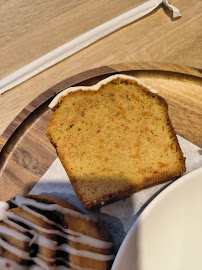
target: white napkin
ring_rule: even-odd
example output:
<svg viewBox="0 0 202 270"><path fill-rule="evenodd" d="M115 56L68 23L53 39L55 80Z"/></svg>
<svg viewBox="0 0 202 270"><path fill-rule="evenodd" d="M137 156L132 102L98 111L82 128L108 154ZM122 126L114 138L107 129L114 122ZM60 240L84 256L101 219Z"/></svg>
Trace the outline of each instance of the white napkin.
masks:
<svg viewBox="0 0 202 270"><path fill-rule="evenodd" d="M153 187L134 194L130 197L100 208L100 212L95 212L95 213L103 224L105 225L110 232L113 238L115 245L117 251L124 238L126 234L131 227L135 220L139 214L152 199L163 189L172 182L159 185ZM82 205L78 199L74 191L67 175L59 159L57 158L37 184L35 186L30 193L31 194L39 195L40 194L52 196L60 198L65 200L71 203L77 207L82 211L86 213L87 212ZM178 135L178 140L185 157L186 157L186 163L187 173L196 169L202 166L202 156L201 149L188 141L179 136Z"/></svg>
<svg viewBox="0 0 202 270"><path fill-rule="evenodd" d="M4 78L0 82L0 94L18 85L36 75L50 67L65 59L96 42L97 41L116 31L121 28L137 20L151 12L161 4L165 5L167 7L173 11L173 18L180 17L180 13L178 9L169 4L167 0L151 0L125 13L106 22L83 34L55 49L25 66Z"/></svg>

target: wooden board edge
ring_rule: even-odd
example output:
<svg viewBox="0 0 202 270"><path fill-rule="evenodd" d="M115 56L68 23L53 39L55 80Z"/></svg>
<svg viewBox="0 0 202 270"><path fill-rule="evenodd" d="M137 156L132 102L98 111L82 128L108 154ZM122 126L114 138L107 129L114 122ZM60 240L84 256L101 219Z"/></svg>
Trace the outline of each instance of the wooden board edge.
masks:
<svg viewBox="0 0 202 270"><path fill-rule="evenodd" d="M202 78L202 70L197 68L187 66L183 65L173 64L169 63L153 62L127 62L127 63L111 65L109 67L116 70L116 72L127 71L133 71L131 70L137 71L139 70L158 71L173 72L188 75L200 78ZM123 70L123 65L128 69Z"/></svg>

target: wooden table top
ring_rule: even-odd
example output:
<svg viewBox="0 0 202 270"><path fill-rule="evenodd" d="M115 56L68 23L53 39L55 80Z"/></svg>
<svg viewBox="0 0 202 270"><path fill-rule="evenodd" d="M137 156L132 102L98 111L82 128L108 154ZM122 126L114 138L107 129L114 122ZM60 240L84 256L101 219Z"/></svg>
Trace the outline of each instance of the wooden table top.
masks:
<svg viewBox="0 0 202 270"><path fill-rule="evenodd" d="M125 62L150 62L171 63L193 67L197 68L201 68L202 60L200 52L201 45L201 16L200 1L196 0L171 0L171 4L179 8L182 16L180 19L173 20L171 11L161 7L158 8L149 15L112 34L69 58L52 67L0 96L0 135L12 121L29 103L46 90L66 78L79 73L83 71L102 66ZM28 63L81 34L145 2L145 0L138 0L134 1L130 0L120 1L113 0L109 1L105 0L96 1L90 0L81 0L73 1L59 0L46 1L35 0L37 1L23 0L13 1L3 0L0 4L0 60L1 64L0 71L0 79L22 67Z"/></svg>

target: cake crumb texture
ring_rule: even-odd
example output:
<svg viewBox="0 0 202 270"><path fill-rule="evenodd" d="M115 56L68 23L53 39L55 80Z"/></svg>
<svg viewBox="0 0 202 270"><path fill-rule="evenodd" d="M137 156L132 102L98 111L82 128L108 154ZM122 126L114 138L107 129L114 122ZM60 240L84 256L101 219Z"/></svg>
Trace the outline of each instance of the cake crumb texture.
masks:
<svg viewBox="0 0 202 270"><path fill-rule="evenodd" d="M51 117L50 122L47 128L47 136L55 147L58 155L69 177L75 191L84 206L88 208L124 198L137 191L168 180L175 177L179 176L185 172L185 159L179 146L175 132L169 119L167 105L164 99L156 94L149 91L146 87L131 79L116 78L105 85L102 85L98 91L89 90L85 91L80 90L70 93L64 97Z"/></svg>

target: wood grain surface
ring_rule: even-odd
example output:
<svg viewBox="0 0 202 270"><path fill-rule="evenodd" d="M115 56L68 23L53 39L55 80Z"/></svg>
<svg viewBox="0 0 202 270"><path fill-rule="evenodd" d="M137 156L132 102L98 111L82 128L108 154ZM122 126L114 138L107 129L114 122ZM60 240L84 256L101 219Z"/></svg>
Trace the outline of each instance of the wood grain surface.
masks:
<svg viewBox="0 0 202 270"><path fill-rule="evenodd" d="M117 65L105 66L82 73L66 79L42 93L25 108L19 114L0 137L0 183L1 187L0 192L0 200L6 200L15 193L28 193L31 189L47 170L56 157L55 150L45 135L45 130L52 112L48 108L48 104L53 97L59 92L65 88L74 85L92 85L111 74L118 73L122 73L138 77L146 83L159 90L159 95L165 98L169 106L169 114L176 133L202 148L202 76L200 71L183 66L154 63L127 63Z"/></svg>
<svg viewBox="0 0 202 270"><path fill-rule="evenodd" d="M127 11L145 2L143 0L132 0L122 1L112 0L101 0L97 1L91 0L86 1L82 0L53 0L49 1L33 0L20 0L16 1L10 0L1 0L0 7L0 49L1 47L0 62L3 64L4 68L0 70L0 78L5 76L14 71L63 44L73 39L79 35Z"/></svg>
<svg viewBox="0 0 202 270"><path fill-rule="evenodd" d="M180 10L182 17L176 20L172 20L172 13L167 9L160 7L149 15L127 26L56 65L0 96L0 135L18 114L34 99L49 88L65 79L78 73L102 66L126 62L148 62L171 63L193 67L201 68L202 64L202 55L200 52L202 44L201 18L201 3L197 0L171 0L170 2ZM123 1L117 0L102 0L98 1L88 0L69 1L63 0L26 1L22 0L0 0L0 79L40 56L63 44L82 33L147 1L145 0L127 0Z"/></svg>

